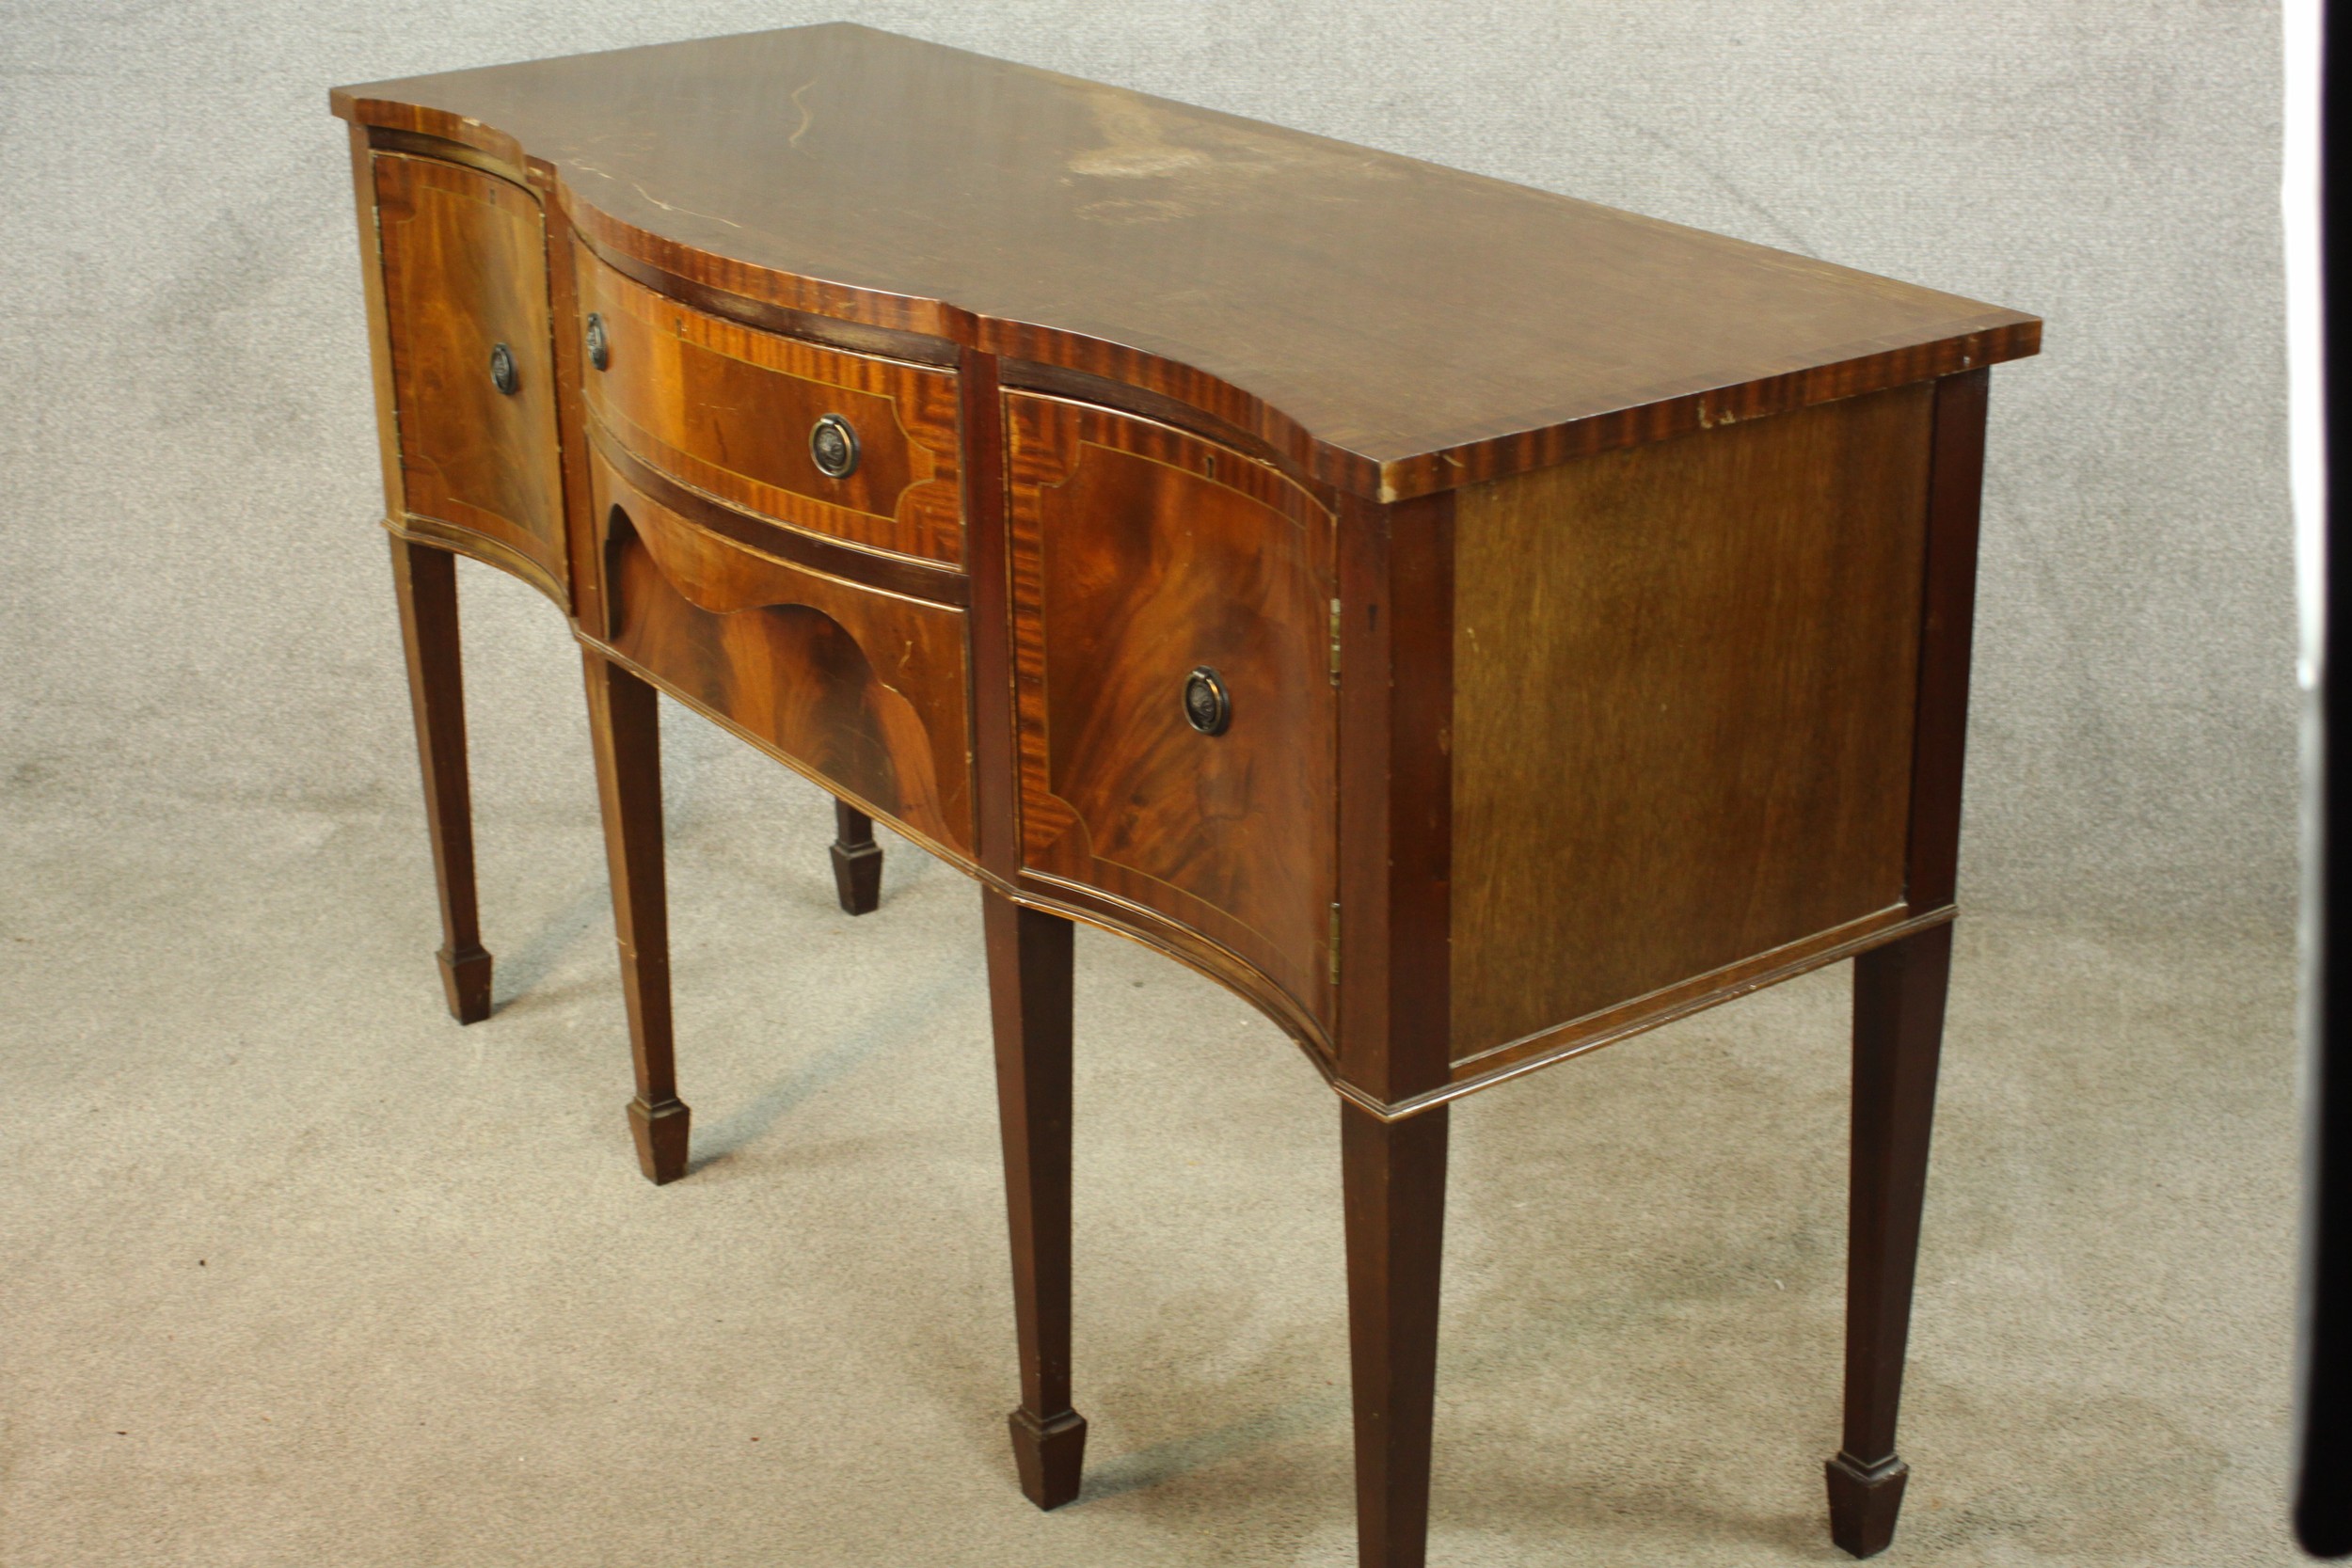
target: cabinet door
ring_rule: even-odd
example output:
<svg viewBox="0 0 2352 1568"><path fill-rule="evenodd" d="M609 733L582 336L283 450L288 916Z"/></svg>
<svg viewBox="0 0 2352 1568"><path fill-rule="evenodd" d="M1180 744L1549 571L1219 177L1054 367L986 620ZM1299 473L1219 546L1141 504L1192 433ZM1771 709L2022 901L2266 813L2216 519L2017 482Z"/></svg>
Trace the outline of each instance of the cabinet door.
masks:
<svg viewBox="0 0 2352 1568"><path fill-rule="evenodd" d="M1015 392L1007 396L1023 863L1029 874L1097 891L1190 928L1255 969L1327 1028L1332 1021L1331 939L1336 881L1336 696L1332 665L1333 518L1306 492L1269 467L1163 425L1056 399ZM1213 672L1228 701L1226 715L1200 714L1216 733L1204 733L1187 708L1193 672Z"/></svg>
<svg viewBox="0 0 2352 1568"><path fill-rule="evenodd" d="M373 157L378 219L403 476L408 512L492 539L566 582L543 217L536 199L508 181L452 164L389 152Z"/></svg>

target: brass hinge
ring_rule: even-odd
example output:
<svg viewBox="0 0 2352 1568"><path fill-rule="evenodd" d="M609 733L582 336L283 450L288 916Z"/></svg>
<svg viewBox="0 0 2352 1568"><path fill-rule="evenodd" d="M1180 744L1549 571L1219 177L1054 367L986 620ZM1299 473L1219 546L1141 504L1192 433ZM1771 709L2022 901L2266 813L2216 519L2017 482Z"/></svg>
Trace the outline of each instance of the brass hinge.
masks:
<svg viewBox="0 0 2352 1568"><path fill-rule="evenodd" d="M1329 617L1329 675L1332 686L1340 684L1342 662L1342 633L1343 621L1342 601L1335 597L1330 601Z"/></svg>
<svg viewBox="0 0 2352 1568"><path fill-rule="evenodd" d="M1341 973L1341 905L1335 901L1329 907L1328 972L1330 984L1335 987L1339 984Z"/></svg>

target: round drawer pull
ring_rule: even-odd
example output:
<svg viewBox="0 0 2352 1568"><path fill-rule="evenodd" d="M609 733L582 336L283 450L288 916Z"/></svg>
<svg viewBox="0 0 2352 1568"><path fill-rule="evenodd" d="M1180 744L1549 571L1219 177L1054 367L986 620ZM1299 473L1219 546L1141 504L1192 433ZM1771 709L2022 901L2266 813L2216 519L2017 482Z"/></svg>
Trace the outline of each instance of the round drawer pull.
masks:
<svg viewBox="0 0 2352 1568"><path fill-rule="evenodd" d="M586 317L585 337L588 356L593 367L599 371L608 370L611 360L611 348L604 322L600 314L593 312Z"/></svg>
<svg viewBox="0 0 2352 1568"><path fill-rule="evenodd" d="M1187 676L1183 694L1183 703L1185 719L1194 729L1204 735L1215 736L1223 733L1230 723L1232 710L1230 695L1220 676L1214 669L1205 666L1193 669Z"/></svg>
<svg viewBox="0 0 2352 1568"><path fill-rule="evenodd" d="M809 440L812 458L819 472L830 478L842 479L853 472L859 462L859 446L854 431L848 421L838 415L827 414L816 420Z"/></svg>
<svg viewBox="0 0 2352 1568"><path fill-rule="evenodd" d="M511 396L517 390L519 384L518 370L513 354L508 344L502 341L493 343L489 357L490 377L499 393Z"/></svg>

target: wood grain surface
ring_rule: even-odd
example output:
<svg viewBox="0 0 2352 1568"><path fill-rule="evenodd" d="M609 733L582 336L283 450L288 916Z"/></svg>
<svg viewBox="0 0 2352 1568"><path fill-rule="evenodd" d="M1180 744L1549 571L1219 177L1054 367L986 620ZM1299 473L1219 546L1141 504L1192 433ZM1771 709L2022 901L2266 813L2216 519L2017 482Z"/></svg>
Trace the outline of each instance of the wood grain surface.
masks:
<svg viewBox="0 0 2352 1568"><path fill-rule="evenodd" d="M1355 1104L1343 1103L1340 1112L1359 1568L1425 1568L1429 1509L1450 1114L1443 1106L1405 1122L1382 1122Z"/></svg>
<svg viewBox="0 0 2352 1568"><path fill-rule="evenodd" d="M971 604L970 580L962 569L946 563L866 547L726 505L648 465L626 448L600 419L583 413L581 450L594 449L628 484L706 530L723 534L757 551L785 559L813 571L900 596L962 608Z"/></svg>
<svg viewBox="0 0 2352 1568"><path fill-rule="evenodd" d="M1936 384L1927 533L1927 586L1923 604L1906 896L1915 914L1950 906L1956 893L1989 372L1980 371L1946 378Z"/></svg>
<svg viewBox="0 0 2352 1568"><path fill-rule="evenodd" d="M1340 544L1342 758L1339 796L1342 922L1341 1036L1334 1081L1343 1093L1376 1110L1442 1087L1449 1079L1453 780L1449 752L1454 684L1454 491L1386 506L1343 497Z"/></svg>
<svg viewBox="0 0 2352 1568"><path fill-rule="evenodd" d="M685 1175L691 1137L691 1111L677 1097L666 894L665 851L657 692L638 676L591 646L580 649L607 852L607 864L636 1088L626 1109L644 1176L659 1186Z"/></svg>
<svg viewBox="0 0 2352 1568"><path fill-rule="evenodd" d="M1839 1451L1825 1464L1834 1542L1855 1558L1873 1556L1890 1544L1909 1473L1897 1449L1897 1429L1916 1267L1951 953L1952 927L1946 923L1859 957L1854 963L1851 1120L1843 1437Z"/></svg>
<svg viewBox="0 0 2352 1568"><path fill-rule="evenodd" d="M427 825L445 940L437 955L449 1011L461 1023L482 1022L491 1012L492 958L481 942L467 748L454 561L449 552L393 535L389 542L418 744Z"/></svg>
<svg viewBox="0 0 2352 1568"><path fill-rule="evenodd" d="M567 214L551 196L552 175L542 167L530 171L530 186L541 196L547 225L547 252L556 386L556 421L567 553L572 563L569 608L575 626L602 626L605 621L596 561L598 531L590 504L590 483L587 471L588 417L580 390L586 369L585 347L577 325L580 320L574 237Z"/></svg>
<svg viewBox="0 0 2352 1568"><path fill-rule="evenodd" d="M1923 385L1604 456L1458 493L1454 741L1453 1049L1457 1062L1902 904L1932 389Z"/></svg>
<svg viewBox="0 0 2352 1568"><path fill-rule="evenodd" d="M857 915L873 912L879 906L884 850L874 841L872 817L845 801L835 800L836 837L830 847L839 905L846 913Z"/></svg>
<svg viewBox="0 0 2352 1568"><path fill-rule="evenodd" d="M349 152L366 317L380 469L386 502L385 520L395 528L406 514L399 443L396 388L389 347L389 304L385 293L377 185L372 137L380 134L355 123L348 127Z"/></svg>
<svg viewBox="0 0 2352 1568"><path fill-rule="evenodd" d="M957 388L950 372L829 348L741 325L656 294L576 247L581 317L598 315L608 341L608 366L583 372L585 401L628 448L656 466L720 498L807 529L879 549L949 562L962 559L957 453ZM818 470L808 445L813 424L828 413L849 420L860 450L855 469L838 480Z"/></svg>
<svg viewBox="0 0 2352 1568"><path fill-rule="evenodd" d="M525 557L561 584L568 578L557 451L548 292L540 204L525 190L486 173L401 154L376 153L373 162L389 341L405 507L409 514L480 534ZM490 372L493 345L503 341L514 357L518 381L512 394L500 391Z"/></svg>
<svg viewBox="0 0 2352 1568"><path fill-rule="evenodd" d="M1336 891L1336 694L1331 669L1334 520L1307 493L1263 465L1151 422L1027 393L1005 396L1024 869L1117 895L1199 930L1266 974L1313 1017L1331 1017L1330 927ZM1184 715L1186 677L1197 666L1215 669L1232 694L1232 723L1221 735L1199 734Z"/></svg>
<svg viewBox="0 0 2352 1568"><path fill-rule="evenodd" d="M1080 1487L1088 1422L1072 1407L1073 1268L1073 928L1069 921L1041 911L1019 907L993 887L982 887L982 904L1006 1184L1022 1399L1008 1421L1021 1485L1033 1504L1050 1510L1074 1499Z"/></svg>
<svg viewBox="0 0 2352 1568"><path fill-rule="evenodd" d="M602 562L610 647L683 702L726 722L834 791L964 864L973 843L964 615L961 610L882 594L796 565L703 528L628 483L603 456L591 453L592 502L603 525Z"/></svg>
<svg viewBox="0 0 2352 1568"><path fill-rule="evenodd" d="M771 306L936 336L1007 356L1077 369L1182 399L1262 437L1330 483L1390 499L1519 471L1585 453L1992 363L2037 351L2040 323L2030 316L1557 195L850 24L827 24L350 87L332 95L337 111L367 124L447 137L509 162L548 166L582 232L653 267Z"/></svg>

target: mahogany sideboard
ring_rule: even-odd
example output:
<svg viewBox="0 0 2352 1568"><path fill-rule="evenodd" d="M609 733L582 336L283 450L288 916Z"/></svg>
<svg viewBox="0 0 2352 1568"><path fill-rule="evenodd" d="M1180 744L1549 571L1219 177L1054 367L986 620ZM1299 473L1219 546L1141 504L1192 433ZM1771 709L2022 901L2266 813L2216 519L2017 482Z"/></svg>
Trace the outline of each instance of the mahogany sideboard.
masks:
<svg viewBox="0 0 2352 1568"><path fill-rule="evenodd" d="M2038 350L2033 317L1528 188L843 24L353 86L331 95L350 128L391 545L446 937L440 966L458 1020L486 1016L491 961L477 927L452 559L460 553L521 577L565 614L582 651L636 1078L628 1118L648 1178L684 1173L690 1124L673 1066L655 701L661 690L834 793L842 900L869 910L880 883L876 817L981 885L1022 1370L1012 1442L1023 1489L1044 1509L1077 1496L1086 1424L1071 1404L1071 921L1089 921L1165 952L1245 996L1294 1039L1339 1096L1361 1561L1398 1568L1424 1560L1449 1101L1803 972L1856 958L1845 1437L1826 1467L1833 1538L1856 1556L1888 1544L1907 1472L1894 1443L1949 956L1988 367Z"/></svg>

